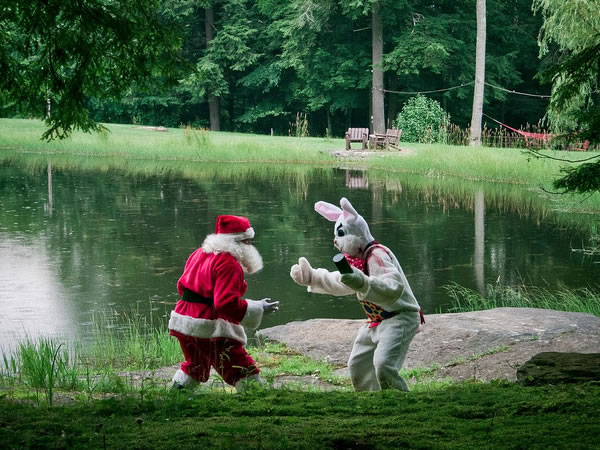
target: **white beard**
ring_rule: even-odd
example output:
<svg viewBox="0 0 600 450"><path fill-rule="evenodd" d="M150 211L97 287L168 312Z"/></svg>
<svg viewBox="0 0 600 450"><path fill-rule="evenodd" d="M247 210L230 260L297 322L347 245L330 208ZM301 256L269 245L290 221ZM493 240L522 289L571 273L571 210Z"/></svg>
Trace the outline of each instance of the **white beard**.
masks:
<svg viewBox="0 0 600 450"><path fill-rule="evenodd" d="M261 256L257 249L252 245L240 244L242 249L241 253L241 257L239 261L245 273L251 274L255 273L259 271L263 268L263 261Z"/></svg>
<svg viewBox="0 0 600 450"><path fill-rule="evenodd" d="M203 250L207 253L222 253L220 252L230 253L241 265L245 273L252 274L260 271L263 267L262 257L256 248L252 245L244 244L227 235L221 234L212 234L207 236L202 246Z"/></svg>

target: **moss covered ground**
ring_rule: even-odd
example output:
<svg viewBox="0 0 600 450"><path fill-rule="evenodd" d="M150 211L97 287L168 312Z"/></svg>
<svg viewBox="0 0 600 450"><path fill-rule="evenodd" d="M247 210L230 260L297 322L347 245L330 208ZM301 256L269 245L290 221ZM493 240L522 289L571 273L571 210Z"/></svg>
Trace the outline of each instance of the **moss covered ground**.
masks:
<svg viewBox="0 0 600 450"><path fill-rule="evenodd" d="M116 396L86 401L81 400L51 407L6 397L0 400L0 447L5 448L149 448L155 449L220 448L254 449L259 448L305 449L312 448L544 448L598 448L597 434L600 421L600 386L596 384L537 387L523 387L516 384L499 382L482 384L454 384L423 392L404 393L395 391L371 393L337 392L301 392L285 389L258 389L244 394L221 392L155 392L144 396Z"/></svg>

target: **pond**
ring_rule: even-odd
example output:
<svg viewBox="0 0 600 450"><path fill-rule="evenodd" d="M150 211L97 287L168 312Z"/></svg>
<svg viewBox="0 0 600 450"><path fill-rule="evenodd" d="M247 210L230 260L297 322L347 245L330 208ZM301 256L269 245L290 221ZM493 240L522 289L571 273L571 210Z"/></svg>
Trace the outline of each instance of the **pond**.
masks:
<svg viewBox="0 0 600 450"><path fill-rule="evenodd" d="M314 203L321 199L338 205L340 197L347 196L368 222L375 239L394 250L425 313L445 312L450 304L445 286L453 282L484 293L487 284L582 287L597 279L598 261L570 251L586 240L583 232L557 225L552 216L536 205L536 195L517 187L460 182L460 186L445 191L447 180L430 181L410 175L398 175L393 178L351 170L324 168L278 169L259 167L156 163L145 170L142 162L127 162L131 167L93 163L88 169L73 168L50 159L34 165L5 160L0 165L0 345L10 344L19 336L64 336L77 339L88 338L96 321L109 315L117 328L122 318L136 313L164 319L177 301L176 283L188 256L213 229L218 214L248 215L256 232L255 244L264 257L265 270L249 277L248 298L270 297L281 301L280 311L264 320L263 327L312 318L363 318L360 306L352 299L309 294L289 278L290 267L303 255L315 266L334 270L331 259L336 252L332 244L333 226L313 210Z"/></svg>

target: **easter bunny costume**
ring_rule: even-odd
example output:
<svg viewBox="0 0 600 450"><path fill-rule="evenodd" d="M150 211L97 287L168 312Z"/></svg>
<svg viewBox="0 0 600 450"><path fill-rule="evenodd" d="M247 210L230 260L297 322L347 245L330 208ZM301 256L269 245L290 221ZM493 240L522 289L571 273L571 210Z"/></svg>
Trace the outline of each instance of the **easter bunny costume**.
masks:
<svg viewBox="0 0 600 450"><path fill-rule="evenodd" d="M291 268L290 276L298 284L307 287L309 292L339 296L355 294L369 320L361 327L353 345L348 365L353 385L356 391L374 391L385 389L409 390L408 384L399 373L413 338L424 323L418 302L394 253L387 247L376 242L371 234L367 223L346 198L341 198L339 207L323 201L315 203L315 210L329 221L334 222L334 246L345 255L353 268L353 273L346 274L321 268L313 268L306 258L302 257Z"/></svg>

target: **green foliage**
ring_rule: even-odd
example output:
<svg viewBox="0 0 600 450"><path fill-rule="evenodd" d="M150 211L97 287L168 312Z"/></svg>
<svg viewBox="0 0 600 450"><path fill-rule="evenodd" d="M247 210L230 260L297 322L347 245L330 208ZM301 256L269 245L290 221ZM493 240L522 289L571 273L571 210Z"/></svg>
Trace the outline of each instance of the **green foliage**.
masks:
<svg viewBox="0 0 600 450"><path fill-rule="evenodd" d="M7 75L0 81L0 109L5 116L45 118L46 99L50 98L51 113L47 137L66 137L72 129L101 130L99 123L132 123L175 127L184 124L208 127L209 119L208 96L219 98L221 130L287 135L297 110L307 112L311 136L342 136L348 126L368 126L371 82L371 0L318 1L290 0L226 0L217 2L181 0L131 2L86 1L83 9L74 1L27 2L11 0L3 3L3 21L0 30L0 72ZM417 92L460 86L433 95L462 127L469 123L471 106L475 19L472 0L425 2L421 0L385 1L381 2L384 27L384 89ZM539 92L539 81L532 78L539 66L535 36L542 18L532 16L529 0L488 0L488 13L495 18L488 23L487 79L492 83L528 92ZM509 95L501 90L486 89L486 112L513 125L538 122L546 103ZM387 114L393 119L404 97L386 91ZM214 13L213 40L207 45L205 8L210 7Z"/></svg>
<svg viewBox="0 0 600 450"><path fill-rule="evenodd" d="M553 93L548 110L548 116L551 124L557 132L580 132L579 137L583 139L587 138L594 142L600 142L600 79L600 4L596 2L585 2L578 0L561 1L557 0L534 0L533 5L534 11L541 14L544 21L539 34L540 56L551 55L553 59L551 65L539 74L544 82L552 83Z"/></svg>
<svg viewBox="0 0 600 450"><path fill-rule="evenodd" d="M562 169L564 176L554 181L553 185L556 189L560 189L564 192L575 192L584 193L600 191L600 162L595 162L593 163L585 163L575 167L567 167Z"/></svg>
<svg viewBox="0 0 600 450"><path fill-rule="evenodd" d="M557 0L534 0L533 5L534 11L541 14L544 21L539 34L540 55L551 55L553 60L549 67L540 73L540 78L547 83L552 83L552 97L547 113L549 121L555 132L573 136L582 141L587 139L593 143L600 142L600 32L600 4L596 2L586 2L578 0L561 1ZM567 192L600 192L598 177L600 170L600 161L565 169L566 175L555 181L554 186Z"/></svg>
<svg viewBox="0 0 600 450"><path fill-rule="evenodd" d="M394 123L394 127L403 131L402 138L404 141L426 143L444 143L447 138L447 129L450 123L450 118L437 101L421 95L418 95L409 99L396 119Z"/></svg>
<svg viewBox="0 0 600 450"><path fill-rule="evenodd" d="M91 0L82 5L80 1L68 0L30 1L10 0L2 5L0 68L3 75L0 79L0 91L4 91L18 106L19 113L45 117L48 128L42 137L48 140L67 137L75 128L85 131L98 131L104 128L91 118L85 103L89 97L119 99L135 82L141 87L153 76L170 77L175 73L177 54L172 51L178 44L177 32L165 25L158 13L156 0L114 2L106 0ZM47 113L47 100L51 109Z"/></svg>

